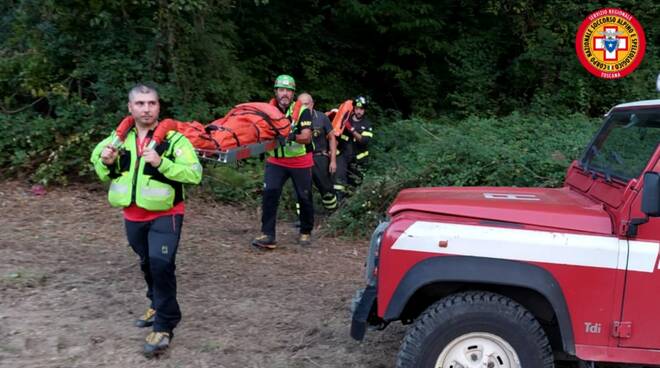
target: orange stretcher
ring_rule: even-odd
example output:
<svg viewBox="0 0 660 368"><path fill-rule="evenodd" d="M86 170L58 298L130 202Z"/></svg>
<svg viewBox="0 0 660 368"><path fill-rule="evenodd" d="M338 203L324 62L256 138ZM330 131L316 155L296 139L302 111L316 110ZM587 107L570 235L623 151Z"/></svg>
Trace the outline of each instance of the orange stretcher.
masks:
<svg viewBox="0 0 660 368"><path fill-rule="evenodd" d="M353 100L347 100L341 103L337 109L334 109L325 113L331 121L331 123L335 136L339 136L343 130L346 122L349 118L353 110Z"/></svg>
<svg viewBox="0 0 660 368"><path fill-rule="evenodd" d="M154 132L150 146L154 146L162 142L169 131L176 131L187 137L192 144L201 159L222 163L231 163L251 157L258 156L279 146L284 144L291 129L290 121L277 107L267 103L254 102L237 105L222 118L216 120L205 126L197 121L187 122L182 122L172 119L163 119ZM132 117L128 116L122 120L116 130L117 139L112 143L117 146L123 142L127 132L135 125Z"/></svg>

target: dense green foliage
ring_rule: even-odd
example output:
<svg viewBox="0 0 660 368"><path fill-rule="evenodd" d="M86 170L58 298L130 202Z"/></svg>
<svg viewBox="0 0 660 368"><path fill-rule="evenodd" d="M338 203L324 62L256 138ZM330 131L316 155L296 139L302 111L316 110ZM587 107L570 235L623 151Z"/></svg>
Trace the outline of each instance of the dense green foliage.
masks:
<svg viewBox="0 0 660 368"><path fill-rule="evenodd" d="M268 98L273 77L284 71L296 76L302 89L312 91L326 107L357 93L368 93L381 107L427 117L447 112L503 115L522 108L537 112L571 111L597 114L614 102L651 97L651 83L660 67L659 4L653 0L589 3L574 1L531 2L524 0L475 2L459 1L432 2L383 0L366 2L355 0L314 1L162 0L61 1L43 0L9 0L0 5L0 82L3 112L16 111L42 98L31 110L54 115L74 104L77 98L95 106L101 113L120 111L127 87L140 79L159 82L168 112L182 118L210 119L238 101ZM618 81L599 80L586 72L578 62L573 46L577 28L588 13L605 6L622 8L634 14L645 28L648 48L643 62L633 75Z"/></svg>
<svg viewBox="0 0 660 368"><path fill-rule="evenodd" d="M457 1L333 0L329 1L207 0L10 0L0 3L0 153L0 171L50 184L91 178L87 158L93 144L110 131L126 112L126 91L138 81L154 81L160 88L163 116L206 122L220 116L235 103L269 99L274 76L283 72L295 76L300 90L311 91L322 110L359 93L369 95L373 103L369 113L377 123L376 153L371 177L350 205L332 219L339 228L351 229L363 205L375 216L400 187L423 185L558 185L567 161L584 142L585 118L555 120L547 116L598 116L618 102L657 97L652 84L660 68L660 5L656 0L600 1ZM618 7L633 13L645 29L647 45L645 58L635 72L619 81L594 78L578 62L573 45L577 28L588 13L603 7ZM226 184L213 187L220 199L255 199L260 191L258 161L237 170L219 167L209 176ZM535 116L543 122L538 131L529 127ZM387 180L396 167L397 179ZM371 190L384 198L369 197ZM400 116L414 120L399 122Z"/></svg>
<svg viewBox="0 0 660 368"><path fill-rule="evenodd" d="M578 157L599 125L598 119L589 119L584 116L577 115L560 118L537 118L515 114L504 118L471 118L457 122L447 121L426 122L419 120L407 120L388 123L379 130L369 171L364 183L330 220L330 224L337 233L367 235L374 227L401 188L440 186L537 186L553 187L560 186L570 162Z"/></svg>
<svg viewBox="0 0 660 368"><path fill-rule="evenodd" d="M399 191L405 188L437 186L529 186L556 187L562 184L565 172L572 160L579 158L584 148L601 123L599 119L592 119L582 115L573 115L557 118L513 114L504 118L470 118L456 121L445 119L430 122L418 119L393 121L379 125L371 152L371 160L365 180L329 219L330 229L337 235L367 235L384 215L385 211ZM207 166L204 181L220 200L255 206L259 203L263 166L258 160L246 161L239 169ZM282 199L282 217L292 217L295 202L289 190ZM320 201L316 193L317 205L320 210Z"/></svg>

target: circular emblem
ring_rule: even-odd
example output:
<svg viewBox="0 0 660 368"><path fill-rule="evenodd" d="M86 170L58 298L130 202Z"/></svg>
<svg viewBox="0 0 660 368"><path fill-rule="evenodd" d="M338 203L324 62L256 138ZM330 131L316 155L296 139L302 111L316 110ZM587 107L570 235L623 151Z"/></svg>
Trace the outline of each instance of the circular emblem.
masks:
<svg viewBox="0 0 660 368"><path fill-rule="evenodd" d="M644 56L645 48L645 37L643 29L634 16L623 10L615 8L605 8L596 11L587 16L578 29L575 42L576 52L581 63L589 72L598 77L608 79L614 79L621 78L631 73L639 64Z"/></svg>

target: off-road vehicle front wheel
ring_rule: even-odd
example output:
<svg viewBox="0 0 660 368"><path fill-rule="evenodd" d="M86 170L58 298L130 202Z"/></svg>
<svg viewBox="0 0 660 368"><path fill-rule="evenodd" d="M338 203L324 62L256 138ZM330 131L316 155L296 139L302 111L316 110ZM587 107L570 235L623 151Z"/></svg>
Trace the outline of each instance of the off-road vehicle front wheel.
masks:
<svg viewBox="0 0 660 368"><path fill-rule="evenodd" d="M396 367L402 368L554 368L552 351L548 339L541 326L531 313L521 305L506 297L495 293L472 291L448 296L431 305L417 319L404 338L398 357Z"/></svg>

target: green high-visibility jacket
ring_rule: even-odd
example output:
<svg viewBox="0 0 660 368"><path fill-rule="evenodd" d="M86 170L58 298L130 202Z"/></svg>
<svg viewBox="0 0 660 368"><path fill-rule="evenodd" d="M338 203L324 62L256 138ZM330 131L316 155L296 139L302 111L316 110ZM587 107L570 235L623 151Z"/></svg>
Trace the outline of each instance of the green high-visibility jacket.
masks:
<svg viewBox="0 0 660 368"><path fill-rule="evenodd" d="M294 141L289 141L284 145L279 147L272 151L268 152L269 155L280 158L285 157L287 158L303 156L309 152L313 152L313 145L311 144L306 145L298 143ZM297 117L293 116L294 104L291 104L288 109L286 115L292 122L292 131L297 134L299 134L301 130L306 128L311 129L312 127L312 116L310 110L303 106L301 108Z"/></svg>
<svg viewBox="0 0 660 368"><path fill-rule="evenodd" d="M100 158L102 150L111 143L116 136L115 132L98 144L92 152L90 160L94 167L96 173L102 182L111 181L108 193L108 200L113 207L127 207L134 203L139 207L152 211L162 211L170 209L185 198L183 184L197 184L201 181L202 173L202 168L192 145L184 135L172 131L167 134L166 140L155 148L161 156L161 162L157 169L143 161L137 154L137 132L134 127L127 135L123 143L119 148L120 155L113 165L105 165Z"/></svg>

